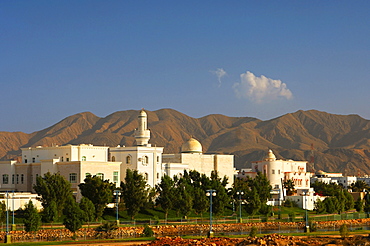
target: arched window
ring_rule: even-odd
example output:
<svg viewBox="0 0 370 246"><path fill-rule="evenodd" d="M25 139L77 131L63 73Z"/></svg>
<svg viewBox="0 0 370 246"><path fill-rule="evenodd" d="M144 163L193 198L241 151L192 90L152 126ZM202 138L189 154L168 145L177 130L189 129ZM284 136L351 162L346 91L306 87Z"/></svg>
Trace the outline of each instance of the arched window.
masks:
<svg viewBox="0 0 370 246"><path fill-rule="evenodd" d="M148 178L148 173L144 173L144 176L145 180L148 180L149 176Z"/></svg>
<svg viewBox="0 0 370 246"><path fill-rule="evenodd" d="M9 175L7 174L3 174L3 184L8 184L9 182Z"/></svg>
<svg viewBox="0 0 370 246"><path fill-rule="evenodd" d="M82 156L82 161L86 161L86 156Z"/></svg>
<svg viewBox="0 0 370 246"><path fill-rule="evenodd" d="M143 165L147 165L149 163L149 159L148 156L143 156L142 161Z"/></svg>
<svg viewBox="0 0 370 246"><path fill-rule="evenodd" d="M114 162L115 162L116 159L115 156L112 156L111 161Z"/></svg>
<svg viewBox="0 0 370 246"><path fill-rule="evenodd" d="M126 164L131 164L131 157L129 154L126 158Z"/></svg>

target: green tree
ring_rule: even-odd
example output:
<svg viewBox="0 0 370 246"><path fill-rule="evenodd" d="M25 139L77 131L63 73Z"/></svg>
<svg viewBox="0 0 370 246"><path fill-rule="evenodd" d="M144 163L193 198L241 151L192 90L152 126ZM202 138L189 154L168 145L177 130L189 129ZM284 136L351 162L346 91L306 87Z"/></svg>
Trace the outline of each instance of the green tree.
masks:
<svg viewBox="0 0 370 246"><path fill-rule="evenodd" d="M363 212L364 210L364 200L359 197L355 203L355 206L354 206L357 212Z"/></svg>
<svg viewBox="0 0 370 246"><path fill-rule="evenodd" d="M262 204L256 187L252 186L250 191L247 192L246 196L247 196L245 208L248 214L253 215L257 213L260 209Z"/></svg>
<svg viewBox="0 0 370 246"><path fill-rule="evenodd" d="M344 207L345 211L346 211L350 210L354 208L354 199L350 193L346 190L344 188L343 193L345 198Z"/></svg>
<svg viewBox="0 0 370 246"><path fill-rule="evenodd" d="M264 203L268 201L269 198L271 198L271 191L272 187L270 184L270 182L266 176L260 172L258 172L256 177L252 180L253 182L249 185L251 186L255 186L259 195L260 199L260 201Z"/></svg>
<svg viewBox="0 0 370 246"><path fill-rule="evenodd" d="M90 200L94 204L95 208L95 220L101 217L105 208L107 204L111 202L113 198L113 192L116 184L111 183L107 180L103 180L97 176L89 176L85 178L84 183L78 184L82 195Z"/></svg>
<svg viewBox="0 0 370 246"><path fill-rule="evenodd" d="M40 198L43 208L49 212L58 213L54 216L48 216L48 219L53 218L52 222L55 218L61 216L67 200L73 195L71 188L71 184L62 176L58 173L52 174L49 172L42 177L40 176L36 178L36 183L33 187L36 192L42 198ZM52 208L47 208L50 206L54 206L55 203L56 209Z"/></svg>
<svg viewBox="0 0 370 246"><path fill-rule="evenodd" d="M41 224L41 219L40 215L37 210L37 209L33 204L31 200L30 202L25 205L24 214L24 222L25 230L26 232L37 231L39 228Z"/></svg>
<svg viewBox="0 0 370 246"><path fill-rule="evenodd" d="M194 212L198 215L200 214L202 216L204 212L206 212L209 207L209 198L205 195L206 193L204 190L199 187L195 187L193 191L194 200L193 201L193 208Z"/></svg>
<svg viewBox="0 0 370 246"><path fill-rule="evenodd" d="M168 214L169 210L173 209L174 205L175 198L174 193L174 182L171 177L165 175L161 178L161 182L157 185L157 191L159 194L158 199L157 197L156 203L161 206L165 213L165 218L167 219Z"/></svg>
<svg viewBox="0 0 370 246"><path fill-rule="evenodd" d="M121 182L122 195L120 196L123 198L128 214L133 220L140 210L140 209L144 207L148 199L148 189L146 181L144 177L139 174L137 170L133 170L127 169L125 180L125 182Z"/></svg>
<svg viewBox="0 0 370 246"><path fill-rule="evenodd" d="M55 222L58 218L58 209L55 201L51 201L48 206L44 208L42 214L42 218L43 222L48 222L46 223Z"/></svg>
<svg viewBox="0 0 370 246"><path fill-rule="evenodd" d="M6 219L6 205L4 201L3 201L1 202L0 203L0 223L4 223Z"/></svg>
<svg viewBox="0 0 370 246"><path fill-rule="evenodd" d="M230 202L230 198L228 195L226 187L227 183L227 180L226 175L221 181L221 178L219 178L218 173L212 170L211 175L211 185L212 189L216 190L216 195L213 199L213 211L216 216L219 216L224 214L226 206L228 206L229 202Z"/></svg>
<svg viewBox="0 0 370 246"><path fill-rule="evenodd" d="M83 211L83 221L88 222L94 221L96 213L95 211L95 207L92 201L86 197L82 197L82 198L79 205L81 210Z"/></svg>
<svg viewBox="0 0 370 246"><path fill-rule="evenodd" d="M337 211L336 208L336 206L335 206L333 197L328 197L322 202L325 204L325 208L326 212L331 213L333 213Z"/></svg>
<svg viewBox="0 0 370 246"><path fill-rule="evenodd" d="M326 212L326 208L325 205L321 199L317 199L314 203L314 210L315 210L317 214L321 214Z"/></svg>
<svg viewBox="0 0 370 246"><path fill-rule="evenodd" d="M78 204L75 200L75 199L71 197L68 202L64 209L64 218L63 223L68 230L74 233L81 228L84 220L84 213L80 208Z"/></svg>
<svg viewBox="0 0 370 246"><path fill-rule="evenodd" d="M180 214L183 216L187 216L191 213L193 206L193 202L192 189L189 178L187 175L185 175L179 179L176 178L175 181L174 198L175 196L174 202L176 210L178 215Z"/></svg>
<svg viewBox="0 0 370 246"><path fill-rule="evenodd" d="M369 185L364 181L363 180L360 180L356 181L357 182L351 184L349 188L352 189L353 192L362 192L370 189Z"/></svg>

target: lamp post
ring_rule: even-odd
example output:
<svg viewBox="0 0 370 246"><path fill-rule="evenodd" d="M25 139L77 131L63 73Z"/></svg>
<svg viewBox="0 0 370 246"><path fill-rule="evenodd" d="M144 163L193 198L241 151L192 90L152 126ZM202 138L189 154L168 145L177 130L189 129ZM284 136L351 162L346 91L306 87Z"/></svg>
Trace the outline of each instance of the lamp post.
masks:
<svg viewBox="0 0 370 246"><path fill-rule="evenodd" d="M212 197L215 196L216 196L216 190L210 189L208 190L206 190L206 196L209 196L210 198L210 228L208 234L208 236L209 238L213 237L213 233L214 234L212 230Z"/></svg>
<svg viewBox="0 0 370 246"><path fill-rule="evenodd" d="M305 231L307 233L311 232L310 231L308 223L308 218L307 203L307 194L309 194L309 192L303 192L305 204L305 220L306 224L305 222L306 226Z"/></svg>
<svg viewBox="0 0 370 246"><path fill-rule="evenodd" d="M242 223L242 207L241 209L242 201L241 196L244 195L244 192L239 190L239 191L236 192L237 195L239 195L239 223Z"/></svg>
<svg viewBox="0 0 370 246"><path fill-rule="evenodd" d="M119 220L119 208L118 197L121 193L120 194L120 190L114 190L114 194L116 195L116 222L118 227L120 223Z"/></svg>
<svg viewBox="0 0 370 246"><path fill-rule="evenodd" d="M6 206L6 232L5 243L11 243L11 235L9 233L9 193L10 192L6 191L6 199L7 197Z"/></svg>

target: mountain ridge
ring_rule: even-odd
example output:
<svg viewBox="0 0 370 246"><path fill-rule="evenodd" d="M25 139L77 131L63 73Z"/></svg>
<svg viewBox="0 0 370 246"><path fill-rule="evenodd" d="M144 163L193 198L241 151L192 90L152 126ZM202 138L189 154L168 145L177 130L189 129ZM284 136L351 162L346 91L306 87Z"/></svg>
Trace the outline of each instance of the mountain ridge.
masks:
<svg viewBox="0 0 370 246"><path fill-rule="evenodd" d="M150 144L164 147L164 153L178 153L182 144L192 136L199 140L203 146L203 151L207 153L222 153L235 155L235 165L238 169L248 167L252 161L262 160L270 147L278 158L301 160L310 160L313 152L316 170L321 169L326 171L345 172L349 174L370 173L370 121L356 115L342 115L332 114L316 110L300 110L265 121L251 117L231 117L220 114L210 114L196 119L173 109L166 108L153 111L146 111L148 116L148 126L151 131L151 137ZM118 111L104 117L99 117L90 112L84 112L69 116L49 127L29 134L21 132L0 132L0 160L20 158L20 148L27 147L90 143L96 145L103 145L110 146L123 145L130 146L134 144L133 132L137 126L138 111L134 110ZM315 150L310 150L313 145Z"/></svg>

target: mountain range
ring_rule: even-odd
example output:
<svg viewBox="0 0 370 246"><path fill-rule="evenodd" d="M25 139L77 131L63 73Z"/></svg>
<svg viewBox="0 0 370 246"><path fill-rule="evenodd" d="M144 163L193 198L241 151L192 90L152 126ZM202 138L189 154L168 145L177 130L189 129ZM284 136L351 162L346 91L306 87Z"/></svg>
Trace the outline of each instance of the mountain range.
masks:
<svg viewBox="0 0 370 246"><path fill-rule="evenodd" d="M250 167L250 162L262 160L266 154L268 149L272 149L278 159L306 160L311 163L307 169L312 170L323 170L329 172L343 172L347 175L361 175L370 173L370 121L356 115L337 115L314 110L300 111L289 113L273 119L265 121L250 117L232 117L216 114L209 115L199 118L194 118L172 109L162 109L155 111L146 111L148 115L148 126L151 131L150 144L163 147L165 153L179 153L182 144L192 136L202 143L204 153L222 153L235 155L235 167L238 169ZM0 154L1 160L20 159L20 148L33 146L46 146L72 144L87 144L111 146L123 145L130 146L134 145L133 132L138 126L137 117L140 111L126 110L113 113L103 118L88 112L79 113L68 117L45 129L28 134L21 132L0 132Z"/></svg>

